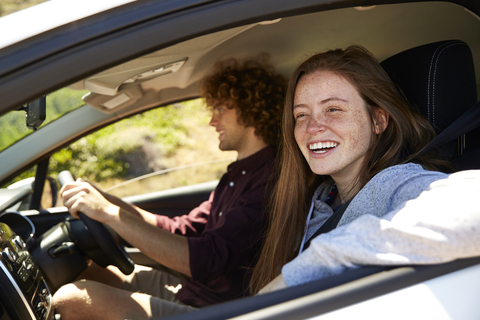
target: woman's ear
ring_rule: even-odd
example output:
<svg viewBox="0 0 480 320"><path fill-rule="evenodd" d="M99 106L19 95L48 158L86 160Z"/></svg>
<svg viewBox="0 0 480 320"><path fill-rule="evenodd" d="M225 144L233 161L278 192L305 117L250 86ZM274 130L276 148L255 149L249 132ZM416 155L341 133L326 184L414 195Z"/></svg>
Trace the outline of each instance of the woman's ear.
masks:
<svg viewBox="0 0 480 320"><path fill-rule="evenodd" d="M388 125L389 119L389 115L383 108L379 107L375 107L373 114L374 126L374 132L375 134L379 134L383 133L386 129Z"/></svg>

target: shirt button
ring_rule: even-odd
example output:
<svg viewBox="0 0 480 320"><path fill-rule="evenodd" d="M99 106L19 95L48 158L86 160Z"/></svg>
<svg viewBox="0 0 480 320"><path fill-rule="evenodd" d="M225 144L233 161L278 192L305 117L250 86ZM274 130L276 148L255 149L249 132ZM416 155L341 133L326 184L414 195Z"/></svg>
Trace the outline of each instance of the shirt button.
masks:
<svg viewBox="0 0 480 320"><path fill-rule="evenodd" d="M229 183L229 186L232 187L234 186L234 182L233 181Z"/></svg>
<svg viewBox="0 0 480 320"><path fill-rule="evenodd" d="M220 218L223 214L223 212L220 212L219 215Z"/></svg>
<svg viewBox="0 0 480 320"><path fill-rule="evenodd" d="M245 175L246 173L246 171L242 171L242 175Z"/></svg>

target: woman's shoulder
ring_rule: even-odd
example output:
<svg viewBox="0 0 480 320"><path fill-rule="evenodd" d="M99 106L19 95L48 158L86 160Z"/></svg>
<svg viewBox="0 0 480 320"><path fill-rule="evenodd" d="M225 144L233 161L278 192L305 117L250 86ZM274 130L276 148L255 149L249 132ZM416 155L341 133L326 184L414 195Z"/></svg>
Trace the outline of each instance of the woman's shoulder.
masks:
<svg viewBox="0 0 480 320"><path fill-rule="evenodd" d="M409 198L418 196L420 192L426 189L433 182L448 177L447 174L437 171L432 171L424 169L421 165L413 163L409 163L405 164L397 165L385 169L376 175L365 185L364 189L372 189L377 194L383 194L388 197L395 197L400 194Z"/></svg>
<svg viewBox="0 0 480 320"><path fill-rule="evenodd" d="M342 224L348 223L360 215L367 213L377 216L382 216L397 207L403 205L406 201L417 198L422 192L429 188L430 184L438 180L448 177L448 175L442 172L425 170L421 165L411 163L396 165L383 170L372 178L360 191L354 199L347 210L352 212L345 212L346 217L342 218Z"/></svg>
<svg viewBox="0 0 480 320"><path fill-rule="evenodd" d="M406 164L402 164L389 167L383 170L373 177L366 185L373 185L377 186L380 185L383 187L393 186L399 183L411 182L415 182L411 180L418 180L423 178L428 180L435 179L441 179L447 177L448 175L444 173L437 171L433 171L424 169L421 165L413 163L408 163Z"/></svg>
<svg viewBox="0 0 480 320"><path fill-rule="evenodd" d="M431 171L424 169L421 165L414 163L407 163L405 164L401 164L392 166L387 168L383 170L374 177L374 178L381 175L394 175L399 173L406 174L430 173L432 172L435 173L440 173L442 172L435 171Z"/></svg>

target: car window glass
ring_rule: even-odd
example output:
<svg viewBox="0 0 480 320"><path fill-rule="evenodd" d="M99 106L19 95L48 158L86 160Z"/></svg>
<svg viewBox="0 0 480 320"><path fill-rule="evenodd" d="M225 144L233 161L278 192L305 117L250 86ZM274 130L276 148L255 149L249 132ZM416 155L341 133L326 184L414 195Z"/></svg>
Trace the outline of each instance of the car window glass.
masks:
<svg viewBox="0 0 480 320"><path fill-rule="evenodd" d="M7 0L5 1L0 1L0 17L3 16L10 14L14 12L19 11L43 2L48 1L46 0L31 0L27 1L23 0Z"/></svg>
<svg viewBox="0 0 480 320"><path fill-rule="evenodd" d="M151 110L120 121L82 138L54 154L50 160L50 176L54 177L63 170L70 170L76 179L80 177L95 184L100 188L120 197L151 192L200 183L219 179L228 164L235 160L236 152L223 152L218 149L218 135L209 124L211 113L204 105L202 98Z"/></svg>
<svg viewBox="0 0 480 320"><path fill-rule="evenodd" d="M22 172L0 187L5 189L16 190L26 189L30 190L30 194L20 200L20 201L5 209L5 211L18 211L29 210L31 201L37 167L35 164L34 166ZM40 205L42 209L54 207L61 204L58 203L58 185L55 179L49 177L45 182Z"/></svg>
<svg viewBox="0 0 480 320"><path fill-rule="evenodd" d="M46 96L46 119L40 127L40 129L55 120L69 112L83 105L82 96L85 95L88 91L73 90L68 88L63 88ZM22 110L15 110L7 113L0 117L0 126L4 128L9 128L9 130L0 135L0 151L2 151L26 136L34 132L34 131L26 127L26 113Z"/></svg>

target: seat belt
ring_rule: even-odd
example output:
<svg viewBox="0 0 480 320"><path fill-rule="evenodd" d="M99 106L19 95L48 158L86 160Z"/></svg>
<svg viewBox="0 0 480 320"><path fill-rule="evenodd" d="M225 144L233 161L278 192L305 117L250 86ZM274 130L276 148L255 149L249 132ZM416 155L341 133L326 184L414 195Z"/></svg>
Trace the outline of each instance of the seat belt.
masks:
<svg viewBox="0 0 480 320"><path fill-rule="evenodd" d="M421 155L440 147L468 132L480 126L480 100L452 123L431 141L424 149L420 151L419 155Z"/></svg>
<svg viewBox="0 0 480 320"><path fill-rule="evenodd" d="M466 133L480 126L480 101L479 101L453 122L430 142L424 149L420 151L419 155L424 154L437 148L440 147ZM304 246L304 250L308 248L312 239L323 233L325 233L335 229L344 213L352 200L351 198L350 200L346 202L322 225L307 241Z"/></svg>
<svg viewBox="0 0 480 320"><path fill-rule="evenodd" d="M312 240L319 235L330 231L336 228L340 220L348 206L352 200L353 199L350 199L339 207L334 213L333 215L329 217L325 223L312 235L304 245L304 249L302 250L306 250L310 244L311 240Z"/></svg>

